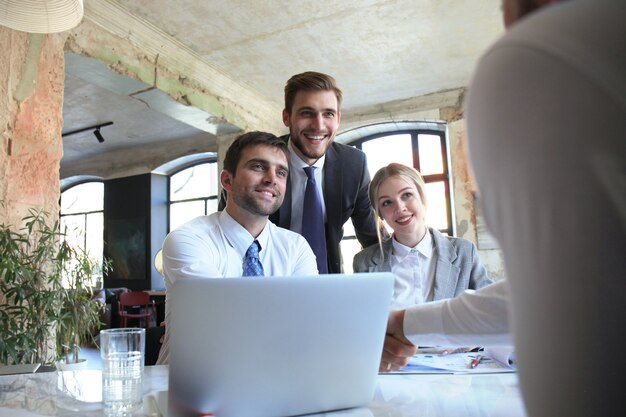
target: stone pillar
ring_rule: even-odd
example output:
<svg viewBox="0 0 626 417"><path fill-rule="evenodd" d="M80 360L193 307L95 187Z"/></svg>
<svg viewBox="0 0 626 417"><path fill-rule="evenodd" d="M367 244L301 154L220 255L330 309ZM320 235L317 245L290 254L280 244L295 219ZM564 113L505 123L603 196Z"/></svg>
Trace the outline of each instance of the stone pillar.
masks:
<svg viewBox="0 0 626 417"><path fill-rule="evenodd" d="M451 168L453 183L455 212L456 216L456 235L473 242L478 248L478 254L482 262L492 279L500 279L505 277L503 255L497 246L486 247L482 245L478 235L487 233L483 225L477 225L476 209L473 193L477 191L472 175L468 157L464 143L466 139L465 121L461 119L448 122L448 135L452 164Z"/></svg>
<svg viewBox="0 0 626 417"><path fill-rule="evenodd" d="M62 114L64 79L64 43L67 35L61 34L45 35L24 33L0 26L0 49L2 56L0 63L0 201L5 203L0 209L0 223L18 225L20 220L31 207L46 210L54 219L59 214L59 171L62 154Z"/></svg>

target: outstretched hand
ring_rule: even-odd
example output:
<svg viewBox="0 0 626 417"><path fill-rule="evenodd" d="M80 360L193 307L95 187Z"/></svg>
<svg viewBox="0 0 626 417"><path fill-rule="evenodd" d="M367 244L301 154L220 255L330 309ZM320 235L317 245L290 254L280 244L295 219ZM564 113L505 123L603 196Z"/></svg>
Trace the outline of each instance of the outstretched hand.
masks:
<svg viewBox="0 0 626 417"><path fill-rule="evenodd" d="M417 348L405 337L403 329L404 317L405 310L392 310L389 315L387 329L379 371L384 372L395 371L407 365L410 359L416 352Z"/></svg>

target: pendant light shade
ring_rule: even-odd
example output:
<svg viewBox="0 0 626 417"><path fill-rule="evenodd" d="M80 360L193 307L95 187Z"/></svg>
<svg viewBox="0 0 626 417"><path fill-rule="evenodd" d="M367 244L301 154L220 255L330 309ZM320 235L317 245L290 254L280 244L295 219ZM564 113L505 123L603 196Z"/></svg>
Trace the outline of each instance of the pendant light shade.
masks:
<svg viewBox="0 0 626 417"><path fill-rule="evenodd" d="M0 0L0 25L8 27L15 30L32 33L56 33L72 29L79 24L83 16L83 0Z"/></svg>

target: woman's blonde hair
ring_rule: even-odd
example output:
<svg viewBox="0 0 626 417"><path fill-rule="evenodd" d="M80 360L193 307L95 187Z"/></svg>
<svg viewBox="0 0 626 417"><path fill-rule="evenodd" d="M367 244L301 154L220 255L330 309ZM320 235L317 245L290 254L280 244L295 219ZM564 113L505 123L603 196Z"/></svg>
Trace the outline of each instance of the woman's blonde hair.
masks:
<svg viewBox="0 0 626 417"><path fill-rule="evenodd" d="M397 176L401 177L415 186L424 206L427 205L425 190L425 183L420 173L412 167L397 163L392 163L379 169L374 176L369 184L368 193L369 197L377 222L377 231L379 242L382 246L382 236L381 231L384 227L382 217L378 205L378 189L381 184L390 177Z"/></svg>

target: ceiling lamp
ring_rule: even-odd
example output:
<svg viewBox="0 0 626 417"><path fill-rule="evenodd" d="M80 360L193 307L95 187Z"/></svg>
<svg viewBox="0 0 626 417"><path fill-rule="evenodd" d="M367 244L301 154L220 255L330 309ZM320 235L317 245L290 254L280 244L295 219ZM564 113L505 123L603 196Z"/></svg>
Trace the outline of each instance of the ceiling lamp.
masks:
<svg viewBox="0 0 626 417"><path fill-rule="evenodd" d="M100 132L100 128L106 126L112 125L114 123L111 121L107 122L74 130L67 132L62 133L62 137L64 137L83 132L94 129L93 130L94 135L98 141L98 142L103 143L105 140Z"/></svg>
<svg viewBox="0 0 626 417"><path fill-rule="evenodd" d="M15 30L32 33L55 33L69 30L77 26L83 18L83 0L0 0L0 24Z"/></svg>
<svg viewBox="0 0 626 417"><path fill-rule="evenodd" d="M100 132L100 128L99 127L94 130L94 134L97 139L99 143L103 143L104 141L104 139Z"/></svg>

